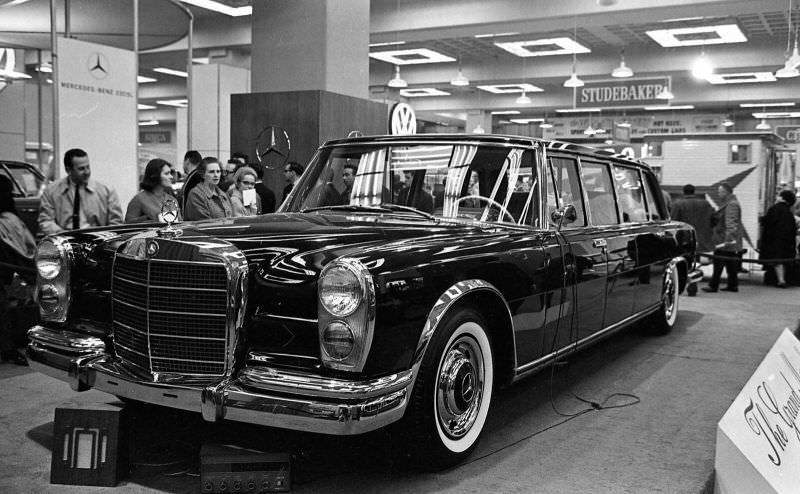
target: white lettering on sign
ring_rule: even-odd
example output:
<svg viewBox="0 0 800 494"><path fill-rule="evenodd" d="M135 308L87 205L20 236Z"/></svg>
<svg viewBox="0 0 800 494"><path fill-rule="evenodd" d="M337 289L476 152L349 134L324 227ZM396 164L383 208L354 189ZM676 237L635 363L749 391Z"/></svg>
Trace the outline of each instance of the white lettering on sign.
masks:
<svg viewBox="0 0 800 494"><path fill-rule="evenodd" d="M732 487L725 492L743 491L738 486L747 485L755 473L776 492L796 492L800 481L800 390L800 343L787 328L781 335L719 422L715 467L718 484ZM743 461L752 466L754 470L746 472L742 467Z"/></svg>

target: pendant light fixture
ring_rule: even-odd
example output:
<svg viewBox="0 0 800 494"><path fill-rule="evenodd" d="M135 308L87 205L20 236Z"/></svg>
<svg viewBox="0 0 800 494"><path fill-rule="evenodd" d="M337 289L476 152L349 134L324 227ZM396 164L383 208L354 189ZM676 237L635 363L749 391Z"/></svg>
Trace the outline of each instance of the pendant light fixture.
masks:
<svg viewBox="0 0 800 494"><path fill-rule="evenodd" d="M624 53L623 49L620 56L620 65L612 71L611 76L617 78L625 78L632 77L634 74L632 70L625 64Z"/></svg>
<svg viewBox="0 0 800 494"><path fill-rule="evenodd" d="M766 122L766 119L762 118L759 124L758 123L755 127L756 130L770 130L771 126Z"/></svg>
<svg viewBox="0 0 800 494"><path fill-rule="evenodd" d="M667 84L656 94L655 98L668 101L674 99L674 95L671 90L671 76L667 76Z"/></svg>
<svg viewBox="0 0 800 494"><path fill-rule="evenodd" d="M721 125L725 127L731 127L736 124L735 123L730 117L729 115L726 115L724 119L722 120Z"/></svg>
<svg viewBox="0 0 800 494"><path fill-rule="evenodd" d="M570 77L563 83L563 87L570 88L578 88L584 86L584 82L577 76L576 69L576 54L573 50L572 57L572 73ZM576 24L574 24L573 35L573 42L577 44L576 33Z"/></svg>
<svg viewBox="0 0 800 494"><path fill-rule="evenodd" d="M701 46L701 53L699 58L693 63L691 71L693 76L698 79L705 79L709 77L713 72L713 66L711 62L704 52L704 50Z"/></svg>
<svg viewBox="0 0 800 494"><path fill-rule="evenodd" d="M792 29L792 11L791 0L789 0L788 17L789 26L787 39L786 60L784 66L777 70L774 75L778 78L791 78L800 76L800 53L798 50L798 28L796 23L794 27L794 44L793 51L790 52Z"/></svg>
<svg viewBox="0 0 800 494"><path fill-rule="evenodd" d="M461 66L461 62L460 58L459 58L457 75L449 82L453 86L463 87L469 85L469 79L463 75Z"/></svg>
<svg viewBox="0 0 800 494"><path fill-rule="evenodd" d="M532 102L531 98L526 95L526 92L524 88L522 91L522 95L520 96L515 100L516 104L523 105L531 104Z"/></svg>
<svg viewBox="0 0 800 494"><path fill-rule="evenodd" d="M548 129L553 127L553 124L547 120L547 112L545 112L544 117L542 121L539 125L539 128L544 129Z"/></svg>
<svg viewBox="0 0 800 494"><path fill-rule="evenodd" d="M387 86L394 88L404 88L408 86L408 84L400 75L400 69L399 65L395 65L395 73L394 78L388 81Z"/></svg>

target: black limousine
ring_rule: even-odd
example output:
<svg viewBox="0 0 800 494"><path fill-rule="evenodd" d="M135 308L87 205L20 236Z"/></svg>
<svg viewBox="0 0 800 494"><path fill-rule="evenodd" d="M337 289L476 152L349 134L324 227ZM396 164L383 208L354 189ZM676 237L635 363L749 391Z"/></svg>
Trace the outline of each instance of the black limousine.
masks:
<svg viewBox="0 0 800 494"><path fill-rule="evenodd" d="M39 371L69 382L74 390L98 389L126 399L200 412L207 421L228 420L329 434L358 434L391 425L427 467L439 468L459 462L473 450L484 427L494 390L541 369L554 360L633 323L652 333L665 333L675 325L680 292L697 277L694 230L686 224L670 221L654 174L647 165L614 154L572 144L517 137L481 135L416 135L348 138L323 144L277 214L169 225L142 224L74 231L46 237L37 248L38 296L43 323L29 330L28 357Z"/></svg>

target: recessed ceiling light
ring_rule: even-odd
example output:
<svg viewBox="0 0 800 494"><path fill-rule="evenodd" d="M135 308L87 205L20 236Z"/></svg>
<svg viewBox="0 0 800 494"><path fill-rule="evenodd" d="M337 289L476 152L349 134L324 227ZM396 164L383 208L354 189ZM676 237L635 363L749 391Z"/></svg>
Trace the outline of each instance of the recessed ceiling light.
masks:
<svg viewBox="0 0 800 494"><path fill-rule="evenodd" d="M679 110L690 110L695 108L694 105L655 105L653 106L645 106L643 110L652 111L658 111Z"/></svg>
<svg viewBox="0 0 800 494"><path fill-rule="evenodd" d="M602 108L570 108L566 109L556 109L555 111L558 113L572 113L595 112L600 112Z"/></svg>
<svg viewBox="0 0 800 494"><path fill-rule="evenodd" d="M188 99L173 99L169 100L157 100L156 103L161 105L177 107L183 108L188 106Z"/></svg>
<svg viewBox="0 0 800 494"><path fill-rule="evenodd" d="M755 108L776 107L791 107L795 106L795 102L776 102L774 103L741 103L739 106L742 108Z"/></svg>
<svg viewBox="0 0 800 494"><path fill-rule="evenodd" d="M152 105L144 104L140 103L138 104L137 105L137 109L140 110L151 110L156 108L156 106Z"/></svg>
<svg viewBox="0 0 800 494"><path fill-rule="evenodd" d="M757 119L785 118L795 118L800 117L800 112L761 112L757 113L752 113L753 117Z"/></svg>
<svg viewBox="0 0 800 494"><path fill-rule="evenodd" d="M545 39L524 41L506 42L498 42L493 44L513 54L521 57L544 56L567 54L591 53L591 49L567 37Z"/></svg>
<svg viewBox="0 0 800 494"><path fill-rule="evenodd" d="M168 68L160 67L156 67L152 71L170 75L187 78L188 76L187 72Z"/></svg>
<svg viewBox="0 0 800 494"><path fill-rule="evenodd" d="M153 119L150 120L142 121L137 122L139 126L150 126L159 125L160 121Z"/></svg>
<svg viewBox="0 0 800 494"><path fill-rule="evenodd" d="M663 47L694 46L700 45L719 44L745 42L748 40L736 24L724 24L726 25L692 27L686 28L665 29L646 31L646 34Z"/></svg>
<svg viewBox="0 0 800 494"><path fill-rule="evenodd" d="M192 62L196 64L206 65L210 63L210 57L198 57L196 58L192 58Z"/></svg>
<svg viewBox="0 0 800 494"><path fill-rule="evenodd" d="M424 64L431 63L452 62L457 60L454 58L426 48L417 48L419 49L396 50L389 51L373 52L369 54L369 57L397 65Z"/></svg>
<svg viewBox="0 0 800 494"><path fill-rule="evenodd" d="M406 97L415 97L438 96L449 96L450 93L434 88L414 88L410 89L400 89L400 95Z"/></svg>
<svg viewBox="0 0 800 494"><path fill-rule="evenodd" d="M502 32L504 33L484 34L480 34L473 36L476 38L489 38L493 37L510 36L521 34L518 32Z"/></svg>
<svg viewBox="0 0 800 494"><path fill-rule="evenodd" d="M520 114L520 111L516 110L503 110L499 111L492 111L491 114L494 115L515 115Z"/></svg>
<svg viewBox="0 0 800 494"><path fill-rule="evenodd" d="M510 119L510 123L511 122L519 124L528 124L534 122L542 122L545 120L542 118L514 118Z"/></svg>
<svg viewBox="0 0 800 494"><path fill-rule="evenodd" d="M528 83L523 83L519 84L509 84L487 85L482 85L476 86L480 89L495 94L502 94L526 92L542 92L543 89Z"/></svg>
<svg viewBox="0 0 800 494"><path fill-rule="evenodd" d="M194 6L236 17L241 16L252 15L252 6L248 5L249 6L234 7L212 0L180 0L184 3L187 3Z"/></svg>
<svg viewBox="0 0 800 494"><path fill-rule="evenodd" d="M371 43L367 46L372 47L393 46L405 44L407 42L403 41L391 41L389 42L381 42Z"/></svg>
<svg viewBox="0 0 800 494"><path fill-rule="evenodd" d="M137 78L137 83L148 83L155 82L158 80L157 79L140 75L138 75Z"/></svg>
<svg viewBox="0 0 800 494"><path fill-rule="evenodd" d="M773 82L778 81L771 72L764 72L751 72L728 74L723 74L713 73L707 76L706 79L710 84L729 84L752 83L756 83Z"/></svg>

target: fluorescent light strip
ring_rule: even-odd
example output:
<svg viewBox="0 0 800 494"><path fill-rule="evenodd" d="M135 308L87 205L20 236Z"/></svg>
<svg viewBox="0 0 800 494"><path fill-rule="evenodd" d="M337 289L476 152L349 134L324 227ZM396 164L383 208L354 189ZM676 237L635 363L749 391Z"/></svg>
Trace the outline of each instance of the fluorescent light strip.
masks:
<svg viewBox="0 0 800 494"><path fill-rule="evenodd" d="M652 111L657 111L678 110L691 110L695 108L694 105L658 105L656 106L644 106L643 110Z"/></svg>
<svg viewBox="0 0 800 494"><path fill-rule="evenodd" d="M514 118L510 119L510 123L511 122L519 124L528 124L534 122L542 122L545 120L542 118Z"/></svg>
<svg viewBox="0 0 800 494"><path fill-rule="evenodd" d="M646 34L663 47L693 46L702 45L721 44L745 42L748 40L736 24L726 24L724 25L695 27L687 28L666 29L646 31ZM718 37L702 39L703 38L682 40L677 37L681 35L702 34L705 33L715 33Z"/></svg>
<svg viewBox="0 0 800 494"><path fill-rule="evenodd" d="M800 117L800 112L761 112L757 113L752 113L753 117L757 119L785 118L796 118Z"/></svg>
<svg viewBox="0 0 800 494"><path fill-rule="evenodd" d="M140 110L149 110L156 109L156 106L152 105L144 104L140 103L138 104L137 105L137 109Z"/></svg>
<svg viewBox="0 0 800 494"><path fill-rule="evenodd" d="M405 41L393 41L389 42L383 42L371 43L367 46L371 47L392 46L398 45L402 45L406 43Z"/></svg>
<svg viewBox="0 0 800 494"><path fill-rule="evenodd" d="M454 58L426 48L419 48L417 49L398 50L374 52L369 53L370 57L375 59L384 61L396 65L405 65L450 62L457 61ZM416 58L407 58L410 56L416 56Z"/></svg>
<svg viewBox="0 0 800 494"><path fill-rule="evenodd" d="M558 113L573 113L594 112L599 112L603 109L599 108L572 108L570 109L556 109L555 111Z"/></svg>
<svg viewBox="0 0 800 494"><path fill-rule="evenodd" d="M160 67L157 67L152 70L155 72L186 78L188 77L187 72L173 69Z"/></svg>
<svg viewBox="0 0 800 494"><path fill-rule="evenodd" d="M591 53L591 49L567 37L554 38L524 41L508 42L500 42L494 43L497 47L501 48L513 54L521 57L544 56L567 54ZM555 45L560 48L541 51L530 51L525 47L534 46L542 46Z"/></svg>
<svg viewBox="0 0 800 494"><path fill-rule="evenodd" d="M417 97L440 96L449 96L450 93L434 88L415 88L411 89L400 89L400 95L406 97Z"/></svg>
<svg viewBox="0 0 800 494"><path fill-rule="evenodd" d="M252 6L233 7L211 0L180 0L183 2L194 6L221 13L234 17L252 15Z"/></svg>
<svg viewBox="0 0 800 494"><path fill-rule="evenodd" d="M480 89L495 94L503 94L520 93L524 91L527 92L542 92L543 89L528 83L524 83L520 84L509 84L487 85L482 85L476 86Z"/></svg>
<svg viewBox="0 0 800 494"><path fill-rule="evenodd" d="M504 110L500 111L492 111L491 114L494 115L516 115L520 114L520 111L516 110Z"/></svg>
<svg viewBox="0 0 800 494"><path fill-rule="evenodd" d="M200 57L196 58L192 58L192 62L196 64L204 65L208 65L210 62L210 57Z"/></svg>
<svg viewBox="0 0 800 494"><path fill-rule="evenodd" d="M188 104L188 99L173 99L171 100L157 100L156 103L161 105L177 107L182 108L186 107Z"/></svg>
<svg viewBox="0 0 800 494"><path fill-rule="evenodd" d="M160 121L153 119L145 121L139 121L138 124L140 126L150 126L159 125Z"/></svg>
<svg viewBox="0 0 800 494"><path fill-rule="evenodd" d="M791 107L795 106L795 102L777 102L775 103L741 103L739 106L742 108L756 108L777 107Z"/></svg>
<svg viewBox="0 0 800 494"><path fill-rule="evenodd" d="M138 75L137 78L137 83L148 83L155 82L158 80L157 79L140 75Z"/></svg>
<svg viewBox="0 0 800 494"><path fill-rule="evenodd" d="M774 82L777 81L776 77L770 72L748 72L744 73L722 74L713 73L707 76L706 79L710 84L731 84L754 83Z"/></svg>
<svg viewBox="0 0 800 494"><path fill-rule="evenodd" d="M505 33L488 34L484 34L474 35L475 38L489 38L505 36L512 36L521 34L518 32L503 32Z"/></svg>

